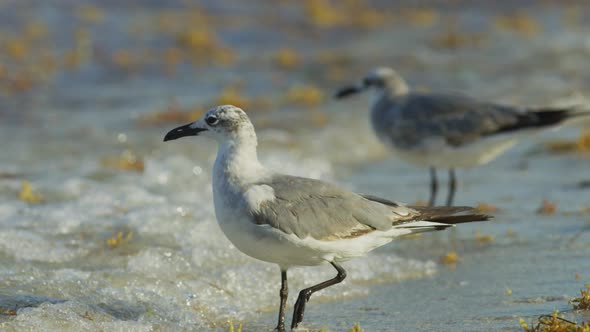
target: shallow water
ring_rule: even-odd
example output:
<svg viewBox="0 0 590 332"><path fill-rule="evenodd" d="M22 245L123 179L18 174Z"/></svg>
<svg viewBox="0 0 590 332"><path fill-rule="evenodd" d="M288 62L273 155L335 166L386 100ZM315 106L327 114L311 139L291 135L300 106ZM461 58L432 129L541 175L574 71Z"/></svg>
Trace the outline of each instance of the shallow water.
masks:
<svg viewBox="0 0 590 332"><path fill-rule="evenodd" d="M229 320L244 323L244 331L271 331L275 324L280 278L278 268L249 258L235 250L216 225L212 201L210 172L216 146L212 141L186 139L165 144L161 141L167 130L189 121L178 118L148 122L154 112L170 107L211 107L223 86L237 85L251 106L246 108L258 129L261 161L284 172L334 181L345 187L410 203L427 199L428 174L389 155L373 136L368 125L366 96L339 103L328 98L337 87L354 79L378 63L395 66L414 87L462 91L478 97L525 105L585 104L590 75L585 69L590 50L588 6L572 2L562 7L549 3L526 8L527 2L500 8L484 4L452 5L436 3L409 13L402 3L384 11L389 19L376 25L325 27L313 22L300 5L285 2L277 10L261 0L251 7L225 2L202 2L199 10L182 2L159 4L94 2L100 9L72 7L61 1L41 5L25 2L2 5L2 41L20 34L30 22L43 21L50 33L41 41L32 40L30 49L62 58L70 50L91 43L93 56L72 67L64 65L42 75L30 67L41 59L14 59L3 53L0 62L12 72L27 73L36 84L25 91L7 89L8 80L1 76L0 117L0 330L7 331L228 331ZM580 129L569 127L533 136L488 165L458 172L460 183L457 201L461 204L491 203L500 209L493 222L459 226L455 230L399 240L361 259L343 263L349 274L345 282L314 295L307 309L304 328L346 331L357 321L367 331L519 331L518 316L528 321L543 314L571 309L569 302L590 279L590 195L579 183L590 180L588 153L549 154L540 143L552 139L575 139ZM233 64L196 63L187 56L171 70L157 51L175 46L174 23L196 24L194 18L182 16L207 9L206 24L216 32L219 43L234 50ZM290 306L294 302L297 290L332 277L334 270L329 266L289 270ZM305 83L325 92L321 103L307 105L286 102L285 90ZM295 48L301 60L292 68L276 66L274 58L279 47ZM122 155L143 161L143 171L122 170L117 158ZM32 204L18 198L25 180L43 200ZM540 216L535 212L544 198L557 204L556 214ZM526 12L514 28L507 28L501 17ZM441 264L440 257L455 250L460 261L453 265ZM82 28L90 37L79 45L72 36ZM567 317L580 321L590 319L588 313L568 312ZM197 56L206 58L217 47L203 46Z"/></svg>

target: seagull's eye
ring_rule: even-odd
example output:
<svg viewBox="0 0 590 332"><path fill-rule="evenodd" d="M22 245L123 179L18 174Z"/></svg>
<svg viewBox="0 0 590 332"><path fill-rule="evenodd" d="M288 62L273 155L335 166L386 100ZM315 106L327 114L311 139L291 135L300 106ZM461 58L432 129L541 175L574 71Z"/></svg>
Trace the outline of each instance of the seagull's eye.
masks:
<svg viewBox="0 0 590 332"><path fill-rule="evenodd" d="M219 120L217 117L212 115L212 116L207 117L205 120L208 125L213 126L214 126L218 124Z"/></svg>

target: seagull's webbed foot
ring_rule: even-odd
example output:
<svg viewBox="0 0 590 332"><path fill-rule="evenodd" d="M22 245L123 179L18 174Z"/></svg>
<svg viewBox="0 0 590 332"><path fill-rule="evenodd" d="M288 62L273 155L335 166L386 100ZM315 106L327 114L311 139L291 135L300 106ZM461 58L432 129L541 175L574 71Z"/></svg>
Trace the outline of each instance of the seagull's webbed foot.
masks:
<svg viewBox="0 0 590 332"><path fill-rule="evenodd" d="M306 304L309 300L311 296L312 292L311 293L310 288L306 288L308 289L305 289L300 292L294 307L293 320L291 328L296 328L299 323L302 322L304 314Z"/></svg>
<svg viewBox="0 0 590 332"><path fill-rule="evenodd" d="M309 300L312 294L318 291L338 283L342 282L346 277L346 271L338 264L334 262L330 262L339 273L333 278L311 287L304 289L300 292L297 300L295 304L293 317L291 327L291 329L297 328L298 324L302 322L304 316L305 306Z"/></svg>

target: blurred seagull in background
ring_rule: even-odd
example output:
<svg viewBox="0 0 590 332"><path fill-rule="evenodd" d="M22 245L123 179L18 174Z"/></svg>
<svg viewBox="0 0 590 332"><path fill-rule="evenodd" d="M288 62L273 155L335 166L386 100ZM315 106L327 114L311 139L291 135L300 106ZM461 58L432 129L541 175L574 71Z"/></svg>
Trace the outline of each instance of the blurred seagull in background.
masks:
<svg viewBox="0 0 590 332"><path fill-rule="evenodd" d="M381 67L370 72L359 85L344 87L336 93L335 98L343 98L367 90L372 90L370 111L371 123L377 137L403 159L420 166L430 167L431 180L429 206L434 206L438 188L436 169L442 167L449 169L449 192L446 203L448 207L452 205L456 189L455 168L466 168L484 164L492 160L513 146L522 135L532 133L536 130L557 125L570 118L582 115L590 115L588 111L581 111L575 108L546 108L532 109L508 106L479 101L465 96L449 94L411 92L403 78L391 68Z"/></svg>
<svg viewBox="0 0 590 332"><path fill-rule="evenodd" d="M230 241L242 252L257 259L276 264L280 267L281 275L280 303L277 330L284 331L285 313L288 292L287 281L287 269L297 266L313 266L330 263L338 272L334 278L302 290L295 304L291 328L296 328L303 319L306 304L313 293L343 281L347 275L340 263L349 259L367 254L371 250L388 243L397 237L414 233L442 230L460 223L488 220L489 216L478 213L470 207L412 207L370 195L357 194L323 181L281 174L264 167L257 158L257 139L254 127L243 110L232 105L223 105L211 109L197 121L174 129L166 134L164 142L187 136L204 136L216 140L218 144L217 157L214 164L212 183L216 217L221 229Z"/></svg>

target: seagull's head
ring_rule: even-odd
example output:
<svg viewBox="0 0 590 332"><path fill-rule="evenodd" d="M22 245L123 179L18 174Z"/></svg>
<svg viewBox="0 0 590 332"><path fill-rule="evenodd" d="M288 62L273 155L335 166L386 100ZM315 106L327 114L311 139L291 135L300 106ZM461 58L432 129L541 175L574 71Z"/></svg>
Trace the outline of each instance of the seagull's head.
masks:
<svg viewBox="0 0 590 332"><path fill-rule="evenodd" d="M178 127L168 132L164 137L164 141L168 141L187 136L203 136L212 138L220 142L239 139L245 137L255 136L254 128L245 112L241 109L232 105L222 105L210 109L197 121Z"/></svg>
<svg viewBox="0 0 590 332"><path fill-rule="evenodd" d="M399 95L407 93L408 89L407 85L401 76L393 69L386 67L378 67L367 74L359 84L344 87L337 92L335 96L338 99L347 97L354 94L368 90L372 90L380 94L383 92L387 92L393 95Z"/></svg>

